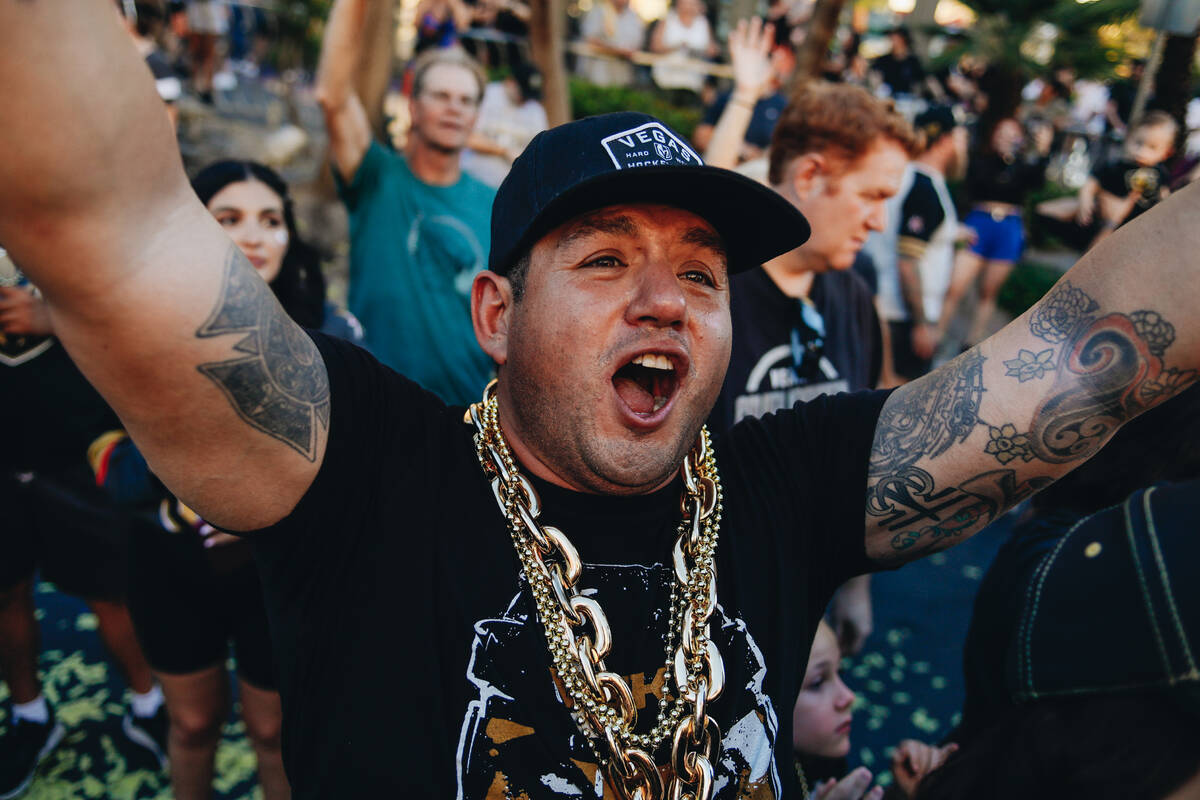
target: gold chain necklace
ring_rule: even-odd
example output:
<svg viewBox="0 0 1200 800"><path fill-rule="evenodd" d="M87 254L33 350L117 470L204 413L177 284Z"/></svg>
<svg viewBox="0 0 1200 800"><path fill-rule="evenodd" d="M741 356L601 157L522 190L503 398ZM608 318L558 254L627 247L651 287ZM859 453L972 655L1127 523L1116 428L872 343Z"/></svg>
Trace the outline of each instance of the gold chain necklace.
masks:
<svg viewBox="0 0 1200 800"><path fill-rule="evenodd" d="M674 571L666 647L666 668L674 683L673 700L660 702L656 723L647 733L636 733L637 713L630 688L623 678L607 670L604 660L612 648L611 629L599 604L578 589L583 567L579 554L562 530L539 523L540 499L530 481L521 474L500 430L494 379L484 391L482 402L471 405L467 416L476 429L474 440L479 460L505 518L541 619L562 699L593 749L610 785L623 798L647 800L675 799L710 800L721 735L718 724L706 713L707 703L719 697L724 687L723 661L710 636L708 621L716 605L715 552L721 514L721 487L707 427L683 463L682 519L672 555ZM672 734L671 775L666 785L651 754Z"/></svg>

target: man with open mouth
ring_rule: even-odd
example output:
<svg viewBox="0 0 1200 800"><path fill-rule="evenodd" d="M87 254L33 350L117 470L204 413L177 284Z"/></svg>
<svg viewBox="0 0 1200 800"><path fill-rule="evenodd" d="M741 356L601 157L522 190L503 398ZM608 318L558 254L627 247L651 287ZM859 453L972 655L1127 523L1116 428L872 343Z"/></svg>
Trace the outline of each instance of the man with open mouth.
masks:
<svg viewBox="0 0 1200 800"><path fill-rule="evenodd" d="M651 117L626 113L586 119L543 133L519 157L493 208L490 264L471 287L474 330L499 377L469 409L451 408L353 346L296 328L188 187L151 85L104 3L73 0L0 0L0 236L45 293L64 345L116 410L164 484L212 523L255 541L281 668L286 766L298 797L790 797L799 793L790 766L790 707L815 625L832 590L851 575L891 566L954 544L1093 453L1121 423L1193 383L1200 360L1195 218L1200 190L1186 189L1104 242L1025 316L953 362L894 392L828 396L734 427L715 449L702 425L721 387L730 351L729 276L801 244L809 226L787 201L732 173L705 167L680 137ZM90 77L102 63L108 79L98 86Z"/></svg>

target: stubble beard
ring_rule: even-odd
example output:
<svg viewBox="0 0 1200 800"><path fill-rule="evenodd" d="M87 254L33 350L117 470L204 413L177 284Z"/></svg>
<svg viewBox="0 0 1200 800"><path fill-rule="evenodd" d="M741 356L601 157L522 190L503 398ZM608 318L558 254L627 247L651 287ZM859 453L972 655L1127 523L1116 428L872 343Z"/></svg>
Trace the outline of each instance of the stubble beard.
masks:
<svg viewBox="0 0 1200 800"><path fill-rule="evenodd" d="M595 494L630 495L650 493L670 481L680 469L685 456L695 443L704 420L703 415L685 422L679 436L666 446L633 438L608 441L598 433L589 405L582 393L564 400L554 387L549 388L526 375L510 373L508 383L512 406L511 416L524 443L546 467L572 486ZM673 413L687 413L683 407L677 407Z"/></svg>

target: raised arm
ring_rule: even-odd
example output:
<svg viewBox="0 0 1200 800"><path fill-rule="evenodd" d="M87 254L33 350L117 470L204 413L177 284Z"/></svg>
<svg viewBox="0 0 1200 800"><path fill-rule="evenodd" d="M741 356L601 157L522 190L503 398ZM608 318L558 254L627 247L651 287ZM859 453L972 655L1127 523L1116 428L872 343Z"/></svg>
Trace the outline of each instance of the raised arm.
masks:
<svg viewBox="0 0 1200 800"><path fill-rule="evenodd" d="M324 113L330 144L331 157L340 176L347 182L352 180L370 145L372 136L368 115L354 87L354 79L364 44L363 27L369 0L335 0L326 26L316 81L316 97Z"/></svg>
<svg viewBox="0 0 1200 800"><path fill-rule="evenodd" d="M118 413L156 473L171 490L215 525L244 530L275 522L292 509L316 474L326 442L330 397L324 363L310 340L287 318L269 290L189 188L167 117L149 74L106 0L0 0L0 197L0 241L45 296L55 332L84 373Z"/></svg>
<svg viewBox="0 0 1200 800"><path fill-rule="evenodd" d="M730 34L728 42L731 64L734 71L734 88L715 126L704 126L707 130L697 130L697 145L703 148L705 162L710 165L730 169L737 167L745 136L751 122L755 105L767 91L771 73L770 50L774 35L774 25L764 25L759 17L748 20L741 20Z"/></svg>
<svg viewBox="0 0 1200 800"><path fill-rule="evenodd" d="M868 475L866 515L868 555L884 564L906 561L963 541L1016 503L1074 468L1096 452L1122 423L1183 390L1196 380L1200 361L1200 319L1194 311L1200 300L1200 229L1194 223L1200 211L1200 186L1192 185L1124 227L1087 254L1038 304L991 338L925 377L899 388L886 402L877 424Z"/></svg>

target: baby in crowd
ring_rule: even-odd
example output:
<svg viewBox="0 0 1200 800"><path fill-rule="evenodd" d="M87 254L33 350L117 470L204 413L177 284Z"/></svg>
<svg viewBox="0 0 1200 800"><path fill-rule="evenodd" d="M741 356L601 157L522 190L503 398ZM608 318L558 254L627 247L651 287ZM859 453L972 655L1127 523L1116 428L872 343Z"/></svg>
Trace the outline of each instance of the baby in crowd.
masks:
<svg viewBox="0 0 1200 800"><path fill-rule="evenodd" d="M1150 111L1129 131L1122 159L1096 169L1080 192L1078 222L1086 227L1098 222L1098 232L1092 246L1113 230L1144 212L1167 196L1169 176L1164 163L1173 155L1178 126L1174 118L1162 111Z"/></svg>
<svg viewBox="0 0 1200 800"><path fill-rule="evenodd" d="M814 638L804 679L793 710L793 746L803 785L810 787L810 797L814 800L881 800L886 796L882 786L871 787L872 773L862 766L846 774L846 757L850 749L850 735L855 694L842 680L840 674L841 651L832 628L822 620ZM957 748L953 743L940 748L910 740L900 742L892 758L892 768L895 784L888 797L906 798L911 796L922 778L943 763Z"/></svg>

